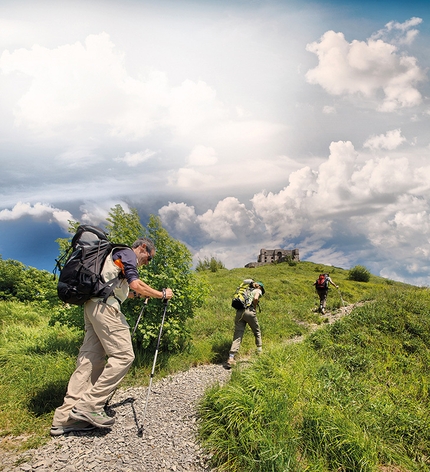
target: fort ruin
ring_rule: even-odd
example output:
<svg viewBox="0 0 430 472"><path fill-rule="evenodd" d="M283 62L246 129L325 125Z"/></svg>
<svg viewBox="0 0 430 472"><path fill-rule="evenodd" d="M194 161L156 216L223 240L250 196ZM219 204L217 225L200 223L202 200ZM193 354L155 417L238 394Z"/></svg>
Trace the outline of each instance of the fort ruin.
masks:
<svg viewBox="0 0 430 472"><path fill-rule="evenodd" d="M292 250L278 249L260 249L260 254L259 254L257 262L251 262L245 265L246 268L251 268L273 263L286 262L291 261L298 262L300 261L298 248Z"/></svg>

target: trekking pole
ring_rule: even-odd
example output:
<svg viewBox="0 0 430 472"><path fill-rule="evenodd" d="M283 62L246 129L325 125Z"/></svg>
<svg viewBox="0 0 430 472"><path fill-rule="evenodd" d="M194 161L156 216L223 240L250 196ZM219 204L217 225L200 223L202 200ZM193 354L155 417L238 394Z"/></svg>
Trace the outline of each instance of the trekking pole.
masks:
<svg viewBox="0 0 430 472"><path fill-rule="evenodd" d="M145 308L146 307L148 303L149 297L147 297L144 302L142 309L139 315L132 333L132 337L133 337L136 331L138 325L140 321Z"/></svg>
<svg viewBox="0 0 430 472"><path fill-rule="evenodd" d="M340 297L344 308L346 309L346 307L340 291L339 287L337 287L339 294Z"/></svg>
<svg viewBox="0 0 430 472"><path fill-rule="evenodd" d="M160 343L162 332L164 322L168 304L167 298L164 302L164 309L157 342L156 349L153 362L147 394L145 406L143 415L142 424L138 430L138 437L142 437L143 433L143 429L144 423L146 417L146 413L152 382L154 375L155 367Z"/></svg>

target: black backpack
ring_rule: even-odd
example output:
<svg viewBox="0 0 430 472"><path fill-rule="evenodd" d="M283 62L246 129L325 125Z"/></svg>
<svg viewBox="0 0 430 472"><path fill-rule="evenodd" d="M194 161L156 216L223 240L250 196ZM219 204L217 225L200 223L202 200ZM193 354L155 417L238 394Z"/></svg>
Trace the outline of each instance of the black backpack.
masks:
<svg viewBox="0 0 430 472"><path fill-rule="evenodd" d="M107 282L104 281L101 275L101 271L106 258L115 248L119 247L128 248L129 246L119 244L115 244L108 241L106 233L100 228L89 225L80 225L77 230L71 242L71 246L68 250L60 259L56 260L56 265L60 273L57 289L58 296L64 302L74 305L82 305L92 297L102 297L105 302L108 297L112 295L113 291L119 284L121 280L120 275Z"/></svg>

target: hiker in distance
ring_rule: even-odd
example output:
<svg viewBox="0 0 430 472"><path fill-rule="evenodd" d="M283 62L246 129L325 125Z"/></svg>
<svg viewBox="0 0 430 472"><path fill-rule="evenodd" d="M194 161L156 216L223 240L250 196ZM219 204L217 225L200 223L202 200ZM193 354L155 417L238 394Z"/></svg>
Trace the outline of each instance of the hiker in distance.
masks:
<svg viewBox="0 0 430 472"><path fill-rule="evenodd" d="M53 437L74 431L87 431L97 428L111 428L115 420L104 412L104 406L111 393L115 390L128 371L134 359L130 328L121 310L120 304L128 297L151 297L167 300L172 298L173 292L169 287L159 291L149 286L139 278L137 267L148 264L155 255L155 246L150 239L142 238L135 241L131 248L123 247L114 249L107 258L103 266L102 275L106 281L114 279L122 272L123 277L111 296L104 302L102 298L92 298L84 303L85 337L78 355L76 369L70 378L63 404L56 409L50 433Z"/></svg>
<svg viewBox="0 0 430 472"><path fill-rule="evenodd" d="M328 273L324 274L320 274L317 280L313 284L315 287L320 300L319 311L323 314L325 313L325 309L329 287L330 284L337 288L339 287L333 282Z"/></svg>
<svg viewBox="0 0 430 472"><path fill-rule="evenodd" d="M249 325L254 335L257 349L257 353L261 353L262 349L262 340L260 326L256 314L256 309L258 305L260 297L265 293L264 285L260 282L255 282L251 279L246 279L238 288L235 295L239 293L241 303L235 304L239 301L236 297L232 302L232 306L236 308L235 325L233 340L229 353L229 357L227 361L226 368L231 368L235 363L235 355L239 350L247 324Z"/></svg>

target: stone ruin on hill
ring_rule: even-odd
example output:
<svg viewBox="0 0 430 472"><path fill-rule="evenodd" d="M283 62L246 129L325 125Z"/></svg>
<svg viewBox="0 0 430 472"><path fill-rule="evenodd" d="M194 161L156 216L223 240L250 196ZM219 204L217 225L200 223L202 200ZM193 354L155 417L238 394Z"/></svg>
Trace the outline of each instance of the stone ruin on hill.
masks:
<svg viewBox="0 0 430 472"><path fill-rule="evenodd" d="M273 263L293 261L298 262L300 261L299 254L299 249L288 250L280 249L266 250L268 249L261 249L258 258L257 262L251 262L245 265L246 268L252 268Z"/></svg>

